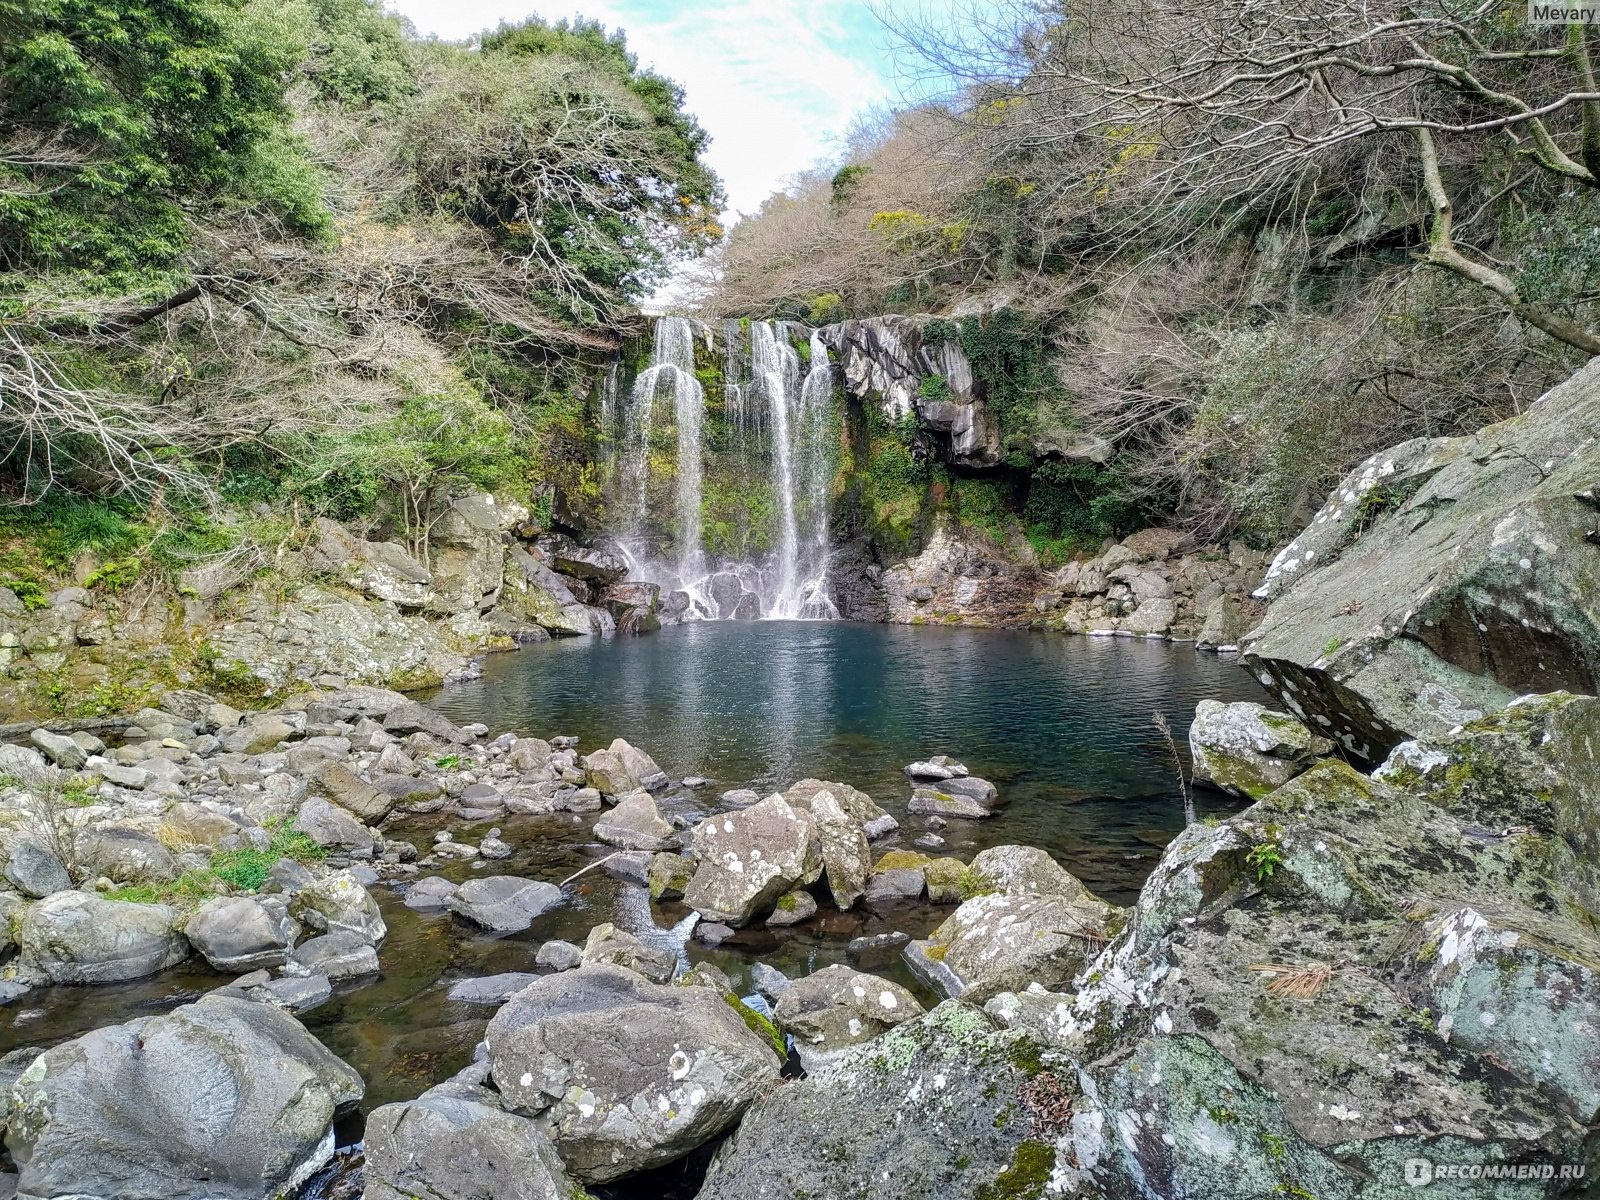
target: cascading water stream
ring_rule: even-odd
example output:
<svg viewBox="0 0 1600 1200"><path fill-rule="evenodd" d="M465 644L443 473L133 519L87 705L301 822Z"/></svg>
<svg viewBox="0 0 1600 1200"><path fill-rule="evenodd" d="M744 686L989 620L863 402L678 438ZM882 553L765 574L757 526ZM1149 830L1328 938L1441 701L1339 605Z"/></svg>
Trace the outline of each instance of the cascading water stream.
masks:
<svg viewBox="0 0 1600 1200"><path fill-rule="evenodd" d="M772 443L773 481L779 508L776 594L769 616L795 616L787 610L796 589L799 544L794 485L794 445L791 433L792 406L799 377L799 355L771 322L752 324L752 355L755 376L767 400Z"/></svg>
<svg viewBox="0 0 1600 1200"><path fill-rule="evenodd" d="M712 461L731 465L736 478L765 477L770 481L773 553L765 561L708 561L704 548L705 394L695 372L695 325L685 318L663 317L657 321L650 365L640 373L625 403L623 440L626 452L615 494L620 549L633 577L659 583L664 599L681 592L672 610L682 619L837 619L838 613L827 593L828 502L833 470L833 373L826 346L818 334L809 333L807 368L791 337L797 330L786 323L726 321L721 325L724 427ZM650 454L658 392L671 380L676 448L675 486L676 556L659 554L660 523L650 506Z"/></svg>
<svg viewBox="0 0 1600 1200"><path fill-rule="evenodd" d="M701 514L703 484L701 435L705 393L694 372L694 329L686 318L665 316L657 320L651 365L636 379L629 406L627 435L629 455L625 476L631 499L628 535L636 544L642 541L648 517L649 448L656 396L663 379L671 381L677 444L676 516L678 520L680 573L687 576L698 564L702 531Z"/></svg>

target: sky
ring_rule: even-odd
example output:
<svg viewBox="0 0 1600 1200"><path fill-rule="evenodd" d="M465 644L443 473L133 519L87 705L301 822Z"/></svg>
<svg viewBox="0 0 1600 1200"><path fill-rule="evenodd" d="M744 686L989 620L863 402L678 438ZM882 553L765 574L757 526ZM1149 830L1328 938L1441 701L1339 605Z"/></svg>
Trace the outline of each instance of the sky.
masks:
<svg viewBox="0 0 1600 1200"><path fill-rule="evenodd" d="M642 63L679 82L686 89L686 105L712 136L706 158L725 183L730 214L755 212L765 198L798 173L837 154L854 119L876 107L901 101L905 92L896 64L892 38L865 0L581 0L581 8L535 0L388 0L387 7L406 16L422 34L459 41L505 21L519 21L532 14L551 21L580 14L626 30L629 44Z"/></svg>

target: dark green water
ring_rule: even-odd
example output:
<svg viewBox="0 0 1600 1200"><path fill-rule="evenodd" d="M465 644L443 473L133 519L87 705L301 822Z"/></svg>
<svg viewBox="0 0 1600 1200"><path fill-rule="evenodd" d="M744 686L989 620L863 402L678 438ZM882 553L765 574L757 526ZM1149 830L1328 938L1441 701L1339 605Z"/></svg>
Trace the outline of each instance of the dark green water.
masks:
<svg viewBox="0 0 1600 1200"><path fill-rule="evenodd" d="M879 847L908 846L924 825L904 812L910 789L901 769L910 760L945 751L996 783L1012 802L991 821L949 823L947 852L963 856L1004 841L1040 845L1110 900L1129 901L1184 818L1169 751L1151 716L1163 712L1186 762L1188 720L1199 698L1261 699L1253 680L1231 662L1162 643L978 630L764 622L693 624L642 639L558 641L489 659L481 680L437 695L432 702L455 720L535 735L577 734L586 750L620 735L651 752L675 779L699 773L716 781L697 793L675 788L662 798L662 809L694 818L730 787L780 788L807 775L850 782L903 820L902 834ZM756 929L713 951L685 940L681 906L652 906L642 891L594 870L567 886L568 902L519 935L490 938L445 913L415 913L386 885L374 889L389 925L378 979L343 985L332 1000L304 1017L309 1028L368 1081L366 1108L415 1095L468 1062L491 1011L448 1000L455 979L532 968L538 944L555 937L581 942L591 926L608 919L654 943L681 949L691 961L714 961L742 985L758 959L798 977L842 959L849 937L898 929L921 937L950 910L908 905L840 914L826 907L809 926L777 932ZM161 976L117 986L40 989L0 1011L0 1049L53 1043L97 1027L169 1009L227 981L197 959ZM559 881L610 852L590 836L591 818L564 816L496 821L516 853L498 864L453 863L438 872L459 880L481 872ZM441 827L475 843L488 828L416 817L388 833L425 847ZM935 1000L898 963L872 968ZM1200 813L1236 807L1218 795L1201 793Z"/></svg>
<svg viewBox="0 0 1600 1200"><path fill-rule="evenodd" d="M866 791L905 823L907 836L922 831L920 821L904 814L911 790L901 768L936 753L954 754L1011 800L999 817L977 824L954 822L943 833L961 855L1007 841L1041 846L1108 899L1129 901L1184 817L1171 754L1152 716L1165 715L1188 770L1187 729L1200 698L1263 700L1261 689L1234 661L1159 642L975 629L799 622L700 622L637 639L557 641L488 659L481 679L438 695L432 703L452 718L535 735L576 734L586 749L621 735L652 754L675 779L697 774L714 780L705 800L730 787L776 790L807 776L847 782ZM1227 804L1215 794L1200 796L1200 812Z"/></svg>

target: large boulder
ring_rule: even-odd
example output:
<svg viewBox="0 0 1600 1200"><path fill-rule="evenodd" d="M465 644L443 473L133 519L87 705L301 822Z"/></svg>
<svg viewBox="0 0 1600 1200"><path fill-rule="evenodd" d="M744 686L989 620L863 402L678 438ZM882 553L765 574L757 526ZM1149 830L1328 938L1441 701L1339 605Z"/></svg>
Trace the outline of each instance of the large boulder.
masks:
<svg viewBox="0 0 1600 1200"><path fill-rule="evenodd" d="M1071 1067L1052 1069L1051 1053L1026 1032L1003 1030L981 1010L958 1002L948 1002L872 1041L851 1048L807 1078L770 1091L755 1103L713 1161L698 1200L811 1197L821 1200L930 1200L987 1200L1043 1196L1054 1167L1071 1162L1071 1142L1056 1147L1070 1129Z"/></svg>
<svg viewBox="0 0 1600 1200"><path fill-rule="evenodd" d="M86 878L106 877L118 884L159 884L173 881L180 872L170 851L151 835L127 827L107 826L78 839L80 866Z"/></svg>
<svg viewBox="0 0 1600 1200"><path fill-rule="evenodd" d="M792 785L783 794L783 798L795 809L809 811L812 799L820 793L827 792L846 814L865 828L890 817L868 794L845 783L825 781L813 778L805 778Z"/></svg>
<svg viewBox="0 0 1600 1200"><path fill-rule="evenodd" d="M1059 893L998 892L977 896L965 902L925 940L910 942L905 951L907 962L923 979L949 996L981 1001L1001 991L1026 989L1032 983L1056 990L1067 985L1115 931L1119 912L1085 890L1072 897Z"/></svg>
<svg viewBox="0 0 1600 1200"><path fill-rule="evenodd" d="M849 816L829 792L820 792L811 798L810 809L815 825L818 845L829 890L836 906L843 911L852 908L865 892L867 879L872 869L871 848L860 824Z"/></svg>
<svg viewBox="0 0 1600 1200"><path fill-rule="evenodd" d="M961 882L972 894L988 892L1051 894L1077 899L1087 894L1082 883L1062 867L1045 851L1035 847L1008 844L987 848L974 857ZM936 860L937 864L951 864L953 860ZM924 869L926 874L936 864L929 863Z"/></svg>
<svg viewBox="0 0 1600 1200"><path fill-rule="evenodd" d="M77 891L63 891L39 901L26 910L19 939L23 971L58 984L99 984L141 978L171 967L189 956L190 946L178 929L179 913L169 905L131 903L109 900Z"/></svg>
<svg viewBox="0 0 1600 1200"><path fill-rule="evenodd" d="M286 901L276 896L256 897L217 897L202 904L187 920L183 931L193 948L218 970L240 973L283 965L300 932L299 923L289 916Z"/></svg>
<svg viewBox="0 0 1600 1200"><path fill-rule="evenodd" d="M733 1125L751 1102L777 1082L780 1059L771 1041L748 1026L736 1003L713 988L656 985L629 970L613 966L587 966L542 978L513 997L491 1020L486 1035L493 1081L508 1111L535 1118L554 1142L572 1175L585 1182L601 1183L676 1160Z"/></svg>
<svg viewBox="0 0 1600 1200"><path fill-rule="evenodd" d="M1169 845L1120 935L1069 985L1049 994L1017 990L989 1001L996 1016L1043 1036L1079 1064L1083 1095L1073 1102L1079 1192L1200 1196L1222 1200L1289 1194L1373 1197L1408 1193L1407 1160L1485 1167L1591 1162L1600 1067L1591 1032L1600 1013L1600 949L1590 872L1572 851L1596 825L1592 802L1568 806L1593 779L1596 700L1557 696L1522 703L1396 755L1376 779L1328 759L1216 827L1193 825ZM1570 1194L1560 1179L1502 1180L1473 1176L1432 1185L1442 1196L1514 1198Z"/></svg>
<svg viewBox="0 0 1600 1200"><path fill-rule="evenodd" d="M380 946L387 935L387 927L375 900L357 878L350 871L341 871L310 882L294 893L289 906L290 915L307 929L317 933L351 933L374 946Z"/></svg>
<svg viewBox="0 0 1600 1200"><path fill-rule="evenodd" d="M365 1129L364 1200L569 1200L580 1195L548 1138L530 1119L507 1113L492 1104L493 1095L485 1090L477 1097L452 1094L446 1085L410 1101L382 1106L368 1116Z"/></svg>
<svg viewBox="0 0 1600 1200"><path fill-rule="evenodd" d="M294 831L305 835L321 847L345 851L357 857L371 857L375 849L375 841L372 831L352 814L338 805L319 797L311 797L301 806L293 825Z"/></svg>
<svg viewBox="0 0 1600 1200"><path fill-rule="evenodd" d="M39 842L25 837L15 842L11 847L6 868L6 878L22 893L31 897L39 898L72 888L72 880L58 856Z"/></svg>
<svg viewBox="0 0 1600 1200"><path fill-rule="evenodd" d="M658 791L666 787L669 782L668 775L649 754L635 747L622 738L615 738L608 748L610 753L618 756L632 777L638 780L640 786L649 791Z"/></svg>
<svg viewBox="0 0 1600 1200"><path fill-rule="evenodd" d="M805 1070L814 1072L838 1057L845 1048L877 1037L890 1029L921 1016L925 1009L907 989L890 981L837 964L797 980L783 990L774 1007L773 1020L782 1030L793 1035Z"/></svg>
<svg viewBox="0 0 1600 1200"><path fill-rule="evenodd" d="M1189 733L1194 780L1247 799L1259 799L1296 776L1333 750L1332 742L1311 732L1298 718L1248 702L1226 703L1208 699L1199 701Z"/></svg>
<svg viewBox="0 0 1600 1200"><path fill-rule="evenodd" d="M742 811L714 816L699 823L692 832L693 855L699 865L684 894L684 902L707 920L738 927L772 907L784 893L816 882L823 870L813 818L809 812L796 809L780 796L771 796Z"/></svg>
<svg viewBox="0 0 1600 1200"><path fill-rule="evenodd" d="M614 809L604 813L596 820L593 830L595 837L602 842L628 850L660 851L675 843L674 827L662 818L655 802L648 792L640 790L622 798Z"/></svg>
<svg viewBox="0 0 1600 1200"><path fill-rule="evenodd" d="M491 876L468 880L446 899L446 905L451 911L493 932L515 932L528 928L537 917L561 904L563 897L561 889L553 884L511 876Z"/></svg>
<svg viewBox="0 0 1600 1200"><path fill-rule="evenodd" d="M588 786L609 797L618 798L638 791L644 788L642 782L630 769L627 762L620 753L610 749L596 751L586 756L581 760Z"/></svg>
<svg viewBox="0 0 1600 1200"><path fill-rule="evenodd" d="M612 922L606 922L591 929L582 952L581 964L586 966L608 964L627 968L656 983L667 983L672 979L678 965L678 956L670 950L647 945L636 936L624 930L619 930Z"/></svg>
<svg viewBox="0 0 1600 1200"><path fill-rule="evenodd" d="M1376 762L1406 736L1433 736L1504 706L1519 693L1563 689L1591 694L1600 689L1600 591L1594 585L1595 480L1600 477L1600 362L1591 362L1518 415L1466 437L1412 440L1366 459L1338 485L1308 527L1277 555L1258 594L1270 600L1265 619L1241 644L1245 663L1288 709L1356 755Z"/></svg>
<svg viewBox="0 0 1600 1200"><path fill-rule="evenodd" d="M46 1051L25 1070L10 1090L7 1142L19 1169L18 1194L29 1197L166 1198L173 1200L262 1200L292 1193L333 1155L332 1120L363 1096L361 1076L330 1053L291 1016L274 1005L214 995L166 1014L99 1029Z"/></svg>

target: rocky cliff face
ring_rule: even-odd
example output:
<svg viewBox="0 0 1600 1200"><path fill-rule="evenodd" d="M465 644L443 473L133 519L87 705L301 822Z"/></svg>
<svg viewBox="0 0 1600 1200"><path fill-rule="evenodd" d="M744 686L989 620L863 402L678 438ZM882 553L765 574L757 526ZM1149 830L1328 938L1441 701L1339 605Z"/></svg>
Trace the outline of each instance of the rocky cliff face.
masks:
<svg viewBox="0 0 1600 1200"><path fill-rule="evenodd" d="M1265 619L1245 641L1246 662L1288 707L1340 742L1349 753L1375 761L1407 736L1439 733L1504 706L1520 693L1561 688L1593 693L1600 682L1600 501L1594 497L1600 467L1600 365L1595 362L1544 396L1521 415L1462 438L1413 440L1371 458L1346 477L1305 530L1277 555L1258 594L1270 602Z"/></svg>
<svg viewBox="0 0 1600 1200"><path fill-rule="evenodd" d="M256 577L241 577L210 595L188 586L181 596L145 595L138 598L71 587L58 590L35 612L0 586L0 705L15 712L86 717L135 708L155 692L176 685L205 687L251 703L311 685L379 684L418 689L472 674L475 655L549 637L648 632L659 627L659 594L654 585L626 582L626 564L616 556L532 527L527 509L483 494L458 497L434 521L425 560L394 541L368 541L332 520L318 520Z"/></svg>
<svg viewBox="0 0 1600 1200"><path fill-rule="evenodd" d="M861 402L880 404L888 417L897 418L911 414L939 447L944 460L962 466L979 468L996 466L1001 460L1003 449L998 424L984 402L984 386L976 379L962 347L954 341L927 342L924 338L925 318L889 315L847 321L821 329L821 337L839 360L847 392Z"/></svg>

